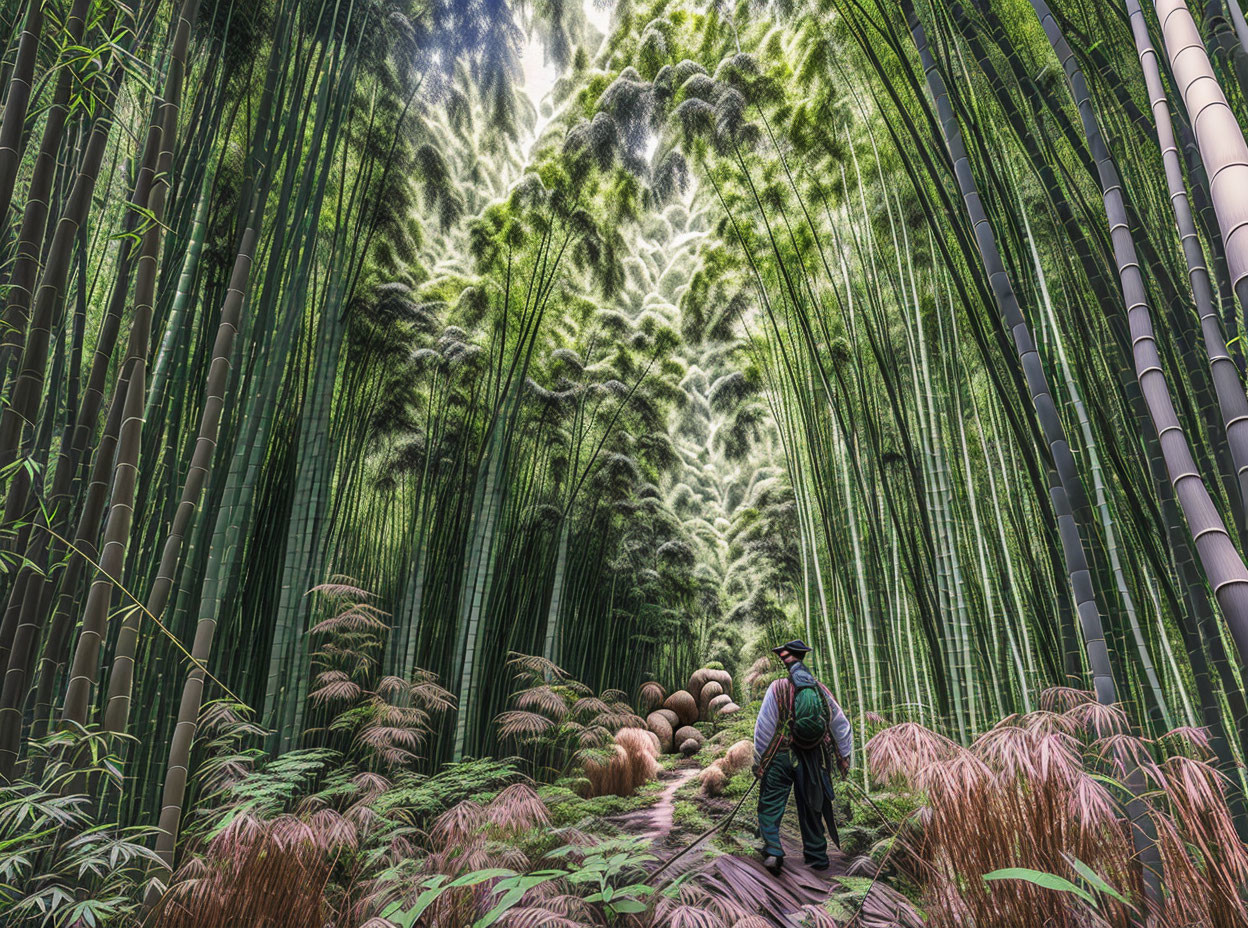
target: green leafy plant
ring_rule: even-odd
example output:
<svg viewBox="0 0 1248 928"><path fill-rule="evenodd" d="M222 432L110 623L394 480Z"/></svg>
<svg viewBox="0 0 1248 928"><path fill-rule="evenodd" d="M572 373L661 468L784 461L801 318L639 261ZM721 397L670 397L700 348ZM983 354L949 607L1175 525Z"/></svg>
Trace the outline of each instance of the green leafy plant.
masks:
<svg viewBox="0 0 1248 928"><path fill-rule="evenodd" d="M118 736L71 725L45 736L32 746L32 759L39 761L42 773L37 783L19 779L0 787L0 911L5 912L5 924L35 928L62 928L123 923L139 913L148 871L158 860L149 847L155 829L121 826L100 819L96 798L84 788L93 785L102 796L115 798L123 780L115 750Z"/></svg>
<svg viewBox="0 0 1248 928"><path fill-rule="evenodd" d="M440 874L425 879L420 883L421 891L414 905L407 907L397 901L384 909L381 916L404 928L408 928L445 893L494 881L489 888L488 911L471 922L472 928L489 928L509 910L520 904L527 892L557 880L589 891L581 896L584 902L599 905L611 922L623 915L645 912L648 907L647 898L656 891L639 878L644 872L642 866L655 858L644 850L645 841L623 838L606 841L588 848L575 845L565 845L544 854L549 859L575 858L574 863L563 869L544 869L521 873L504 868L489 868L470 871L453 878Z"/></svg>
<svg viewBox="0 0 1248 928"><path fill-rule="evenodd" d="M535 777L554 780L566 774L574 765L583 766L587 763L606 764L617 751L612 736L623 727L644 728L644 721L634 714L625 694L616 690L596 697L592 690L543 657L513 654L509 661L517 688L511 698L512 708L500 714L496 720L501 738L513 740L528 749L527 756L534 768Z"/></svg>

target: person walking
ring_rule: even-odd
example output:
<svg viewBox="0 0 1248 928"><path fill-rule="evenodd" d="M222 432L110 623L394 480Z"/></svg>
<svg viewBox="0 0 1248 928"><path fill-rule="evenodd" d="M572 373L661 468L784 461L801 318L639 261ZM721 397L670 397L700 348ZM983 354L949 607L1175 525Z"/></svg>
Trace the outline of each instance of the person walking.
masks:
<svg viewBox="0 0 1248 928"><path fill-rule="evenodd" d="M788 675L773 682L766 693L755 725L753 773L761 780L758 804L759 829L763 842L763 865L775 875L783 868L784 854L779 831L791 790L795 792L805 862L815 870L825 870L829 865L825 828L839 847L839 836L834 816L831 774L833 767L842 775L847 775L853 761L853 735L851 723L830 691L812 675L802 660L812 650L799 639L772 649L784 664Z"/></svg>

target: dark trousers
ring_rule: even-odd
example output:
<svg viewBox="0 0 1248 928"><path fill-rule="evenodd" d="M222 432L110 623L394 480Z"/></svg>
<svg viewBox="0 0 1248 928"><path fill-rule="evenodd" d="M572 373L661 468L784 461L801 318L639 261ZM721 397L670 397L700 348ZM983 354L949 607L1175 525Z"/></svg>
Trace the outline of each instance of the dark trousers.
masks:
<svg viewBox="0 0 1248 928"><path fill-rule="evenodd" d="M784 854L780 841L780 826L791 791L796 793L797 809L805 862L814 865L826 865L828 861L825 827L835 843L839 843L833 808L833 790L830 778L817 753L804 753L796 762L790 751L780 750L761 779L758 805L759 827L766 855L783 858ZM818 789L822 795L809 795L812 789Z"/></svg>

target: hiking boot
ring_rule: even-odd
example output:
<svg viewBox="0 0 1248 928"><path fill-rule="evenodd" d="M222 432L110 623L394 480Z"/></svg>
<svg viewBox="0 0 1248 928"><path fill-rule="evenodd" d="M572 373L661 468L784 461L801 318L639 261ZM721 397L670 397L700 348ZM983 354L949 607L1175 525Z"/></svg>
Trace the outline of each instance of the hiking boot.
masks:
<svg viewBox="0 0 1248 928"><path fill-rule="evenodd" d="M828 870L830 866L830 862L825 860L826 861L809 863L810 869L818 871L824 871Z"/></svg>
<svg viewBox="0 0 1248 928"><path fill-rule="evenodd" d="M772 855L769 855L764 858L763 863L764 868L774 875L778 875L781 871L783 867L783 858Z"/></svg>

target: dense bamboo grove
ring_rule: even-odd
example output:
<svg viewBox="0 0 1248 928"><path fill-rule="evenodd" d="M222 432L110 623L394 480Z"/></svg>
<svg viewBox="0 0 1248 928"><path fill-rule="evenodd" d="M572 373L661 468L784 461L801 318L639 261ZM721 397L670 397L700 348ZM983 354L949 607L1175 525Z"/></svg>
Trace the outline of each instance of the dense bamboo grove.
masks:
<svg viewBox="0 0 1248 928"><path fill-rule="evenodd" d="M618 0L10 0L0 8L0 672L0 902L27 924L158 923L170 875L201 859L239 770L267 770L282 784L420 781L517 749L497 729L520 653L530 689L576 681L609 736L643 681L679 682L710 661L741 676L774 641L800 635L858 727L909 720L964 746L1005 718L1037 711L1043 692L1084 690L1159 753L1166 732L1202 730L1240 839L1246 838L1248 602L1248 27L1238 0L1053 0ZM1150 814L1150 760L1119 744L1102 760L1119 772L1142 905L1160 909L1175 858L1167 817ZM344 891L334 924L387 924L379 908ZM71 831L103 838L61 861Z"/></svg>

